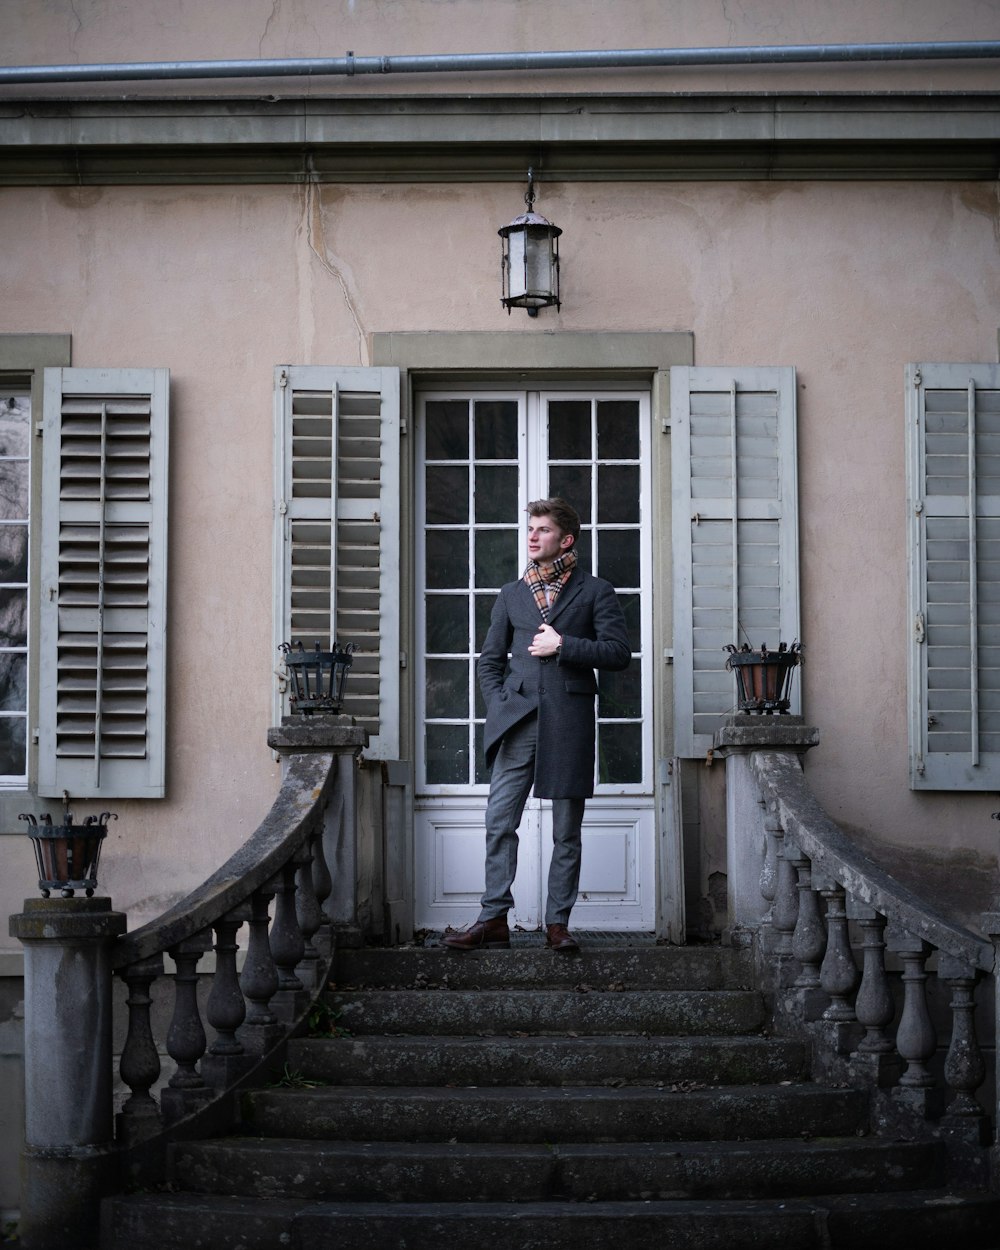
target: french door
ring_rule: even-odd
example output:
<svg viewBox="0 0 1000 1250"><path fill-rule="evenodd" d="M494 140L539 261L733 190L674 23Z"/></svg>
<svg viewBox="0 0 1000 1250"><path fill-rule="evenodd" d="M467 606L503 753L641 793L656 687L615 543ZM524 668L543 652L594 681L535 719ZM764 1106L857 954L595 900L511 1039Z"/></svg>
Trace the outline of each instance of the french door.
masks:
<svg viewBox="0 0 1000 1250"><path fill-rule="evenodd" d="M566 391L443 392L420 395L417 405L417 670L416 677L415 898L417 927L438 929L475 920L484 883L484 814L489 780L482 749L485 708L476 680L476 663L499 588L522 574L527 563L525 506L533 499L562 495L580 512L583 528L576 548L583 566L610 581L617 589L629 629L633 658L626 672L599 672L598 725L594 799L588 800L584 825L580 896L571 921L577 929L654 929L656 902L650 583L652 556L648 392L576 390ZM551 842L551 803L531 796L521 824L513 922L529 930L541 923Z"/></svg>

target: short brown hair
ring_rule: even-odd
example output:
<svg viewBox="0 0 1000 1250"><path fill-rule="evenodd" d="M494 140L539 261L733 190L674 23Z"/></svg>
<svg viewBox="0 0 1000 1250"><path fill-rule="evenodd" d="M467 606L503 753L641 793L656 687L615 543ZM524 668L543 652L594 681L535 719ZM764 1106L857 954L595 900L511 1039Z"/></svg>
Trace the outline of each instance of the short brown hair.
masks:
<svg viewBox="0 0 1000 1250"><path fill-rule="evenodd" d="M561 497L531 501L527 506L526 511L529 516L534 517L550 516L563 535L570 534L574 541L574 545L578 541L581 527L580 517L574 507Z"/></svg>

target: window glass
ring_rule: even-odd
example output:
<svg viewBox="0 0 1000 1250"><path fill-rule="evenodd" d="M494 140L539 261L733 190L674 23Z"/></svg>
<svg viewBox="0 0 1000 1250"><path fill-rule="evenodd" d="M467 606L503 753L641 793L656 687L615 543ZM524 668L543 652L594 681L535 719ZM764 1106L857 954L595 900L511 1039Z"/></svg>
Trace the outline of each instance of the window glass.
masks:
<svg viewBox="0 0 1000 1250"><path fill-rule="evenodd" d="M28 389L19 389L11 393L0 392L0 784L23 784L26 780L27 699L28 685L28 582L31 398Z"/></svg>

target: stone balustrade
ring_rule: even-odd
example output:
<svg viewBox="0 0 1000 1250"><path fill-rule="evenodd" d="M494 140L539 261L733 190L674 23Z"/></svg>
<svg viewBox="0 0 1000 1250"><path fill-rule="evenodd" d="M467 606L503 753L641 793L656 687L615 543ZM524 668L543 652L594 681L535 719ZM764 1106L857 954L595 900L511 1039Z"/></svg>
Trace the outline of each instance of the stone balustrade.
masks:
<svg viewBox="0 0 1000 1250"><path fill-rule="evenodd" d="M986 1063L998 1033L995 985L1000 947L1000 914L983 916L983 937L953 922L870 859L824 811L810 790L802 768L802 755L819 737L795 719L735 718L716 738L717 752L727 758L728 809L740 813L740 823L729 827L730 863L737 876L731 883L731 941L754 946L761 982L772 997L776 1029L806 1036L812 1045L816 1078L866 1083L872 1091L873 1119L877 1129L905 1136L933 1136L945 1141L954 1182L980 1186L988 1184L992 1159L996 1158L997 1062Z"/></svg>
<svg viewBox="0 0 1000 1250"><path fill-rule="evenodd" d="M26 950L26 1080L30 1107L23 1160L21 1238L26 1250L98 1245L100 1199L106 1192L159 1178L170 1141L217 1130L232 1122L237 1090L269 1069L280 1070L286 1040L304 1019L324 985L337 942L356 942L355 758L365 743L365 734L344 718L318 717L270 730L268 743L282 755L282 783L272 808L250 839L196 890L153 922L124 934L125 918L104 899L30 900L10 925ZM127 986L125 1036L118 1073L128 1096L112 1119L112 975ZM206 999L200 968L211 951L215 967ZM88 1020L89 1048L80 1052L79 1020ZM245 958L239 971L240 940L245 941Z"/></svg>

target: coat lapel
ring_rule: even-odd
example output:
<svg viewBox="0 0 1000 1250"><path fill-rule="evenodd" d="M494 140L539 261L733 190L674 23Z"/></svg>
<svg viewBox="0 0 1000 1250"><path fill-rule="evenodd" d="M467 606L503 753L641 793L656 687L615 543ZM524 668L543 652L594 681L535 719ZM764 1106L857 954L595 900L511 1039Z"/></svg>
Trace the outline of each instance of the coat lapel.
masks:
<svg viewBox="0 0 1000 1250"><path fill-rule="evenodd" d="M560 592L556 600L555 606L550 611L548 622L552 626L560 614L581 592L583 584L583 576L577 567L571 575L569 580Z"/></svg>

